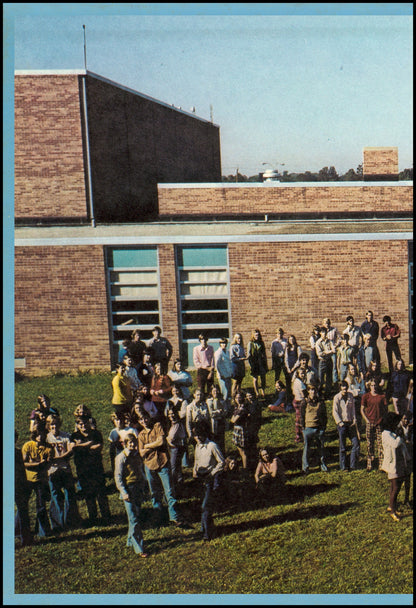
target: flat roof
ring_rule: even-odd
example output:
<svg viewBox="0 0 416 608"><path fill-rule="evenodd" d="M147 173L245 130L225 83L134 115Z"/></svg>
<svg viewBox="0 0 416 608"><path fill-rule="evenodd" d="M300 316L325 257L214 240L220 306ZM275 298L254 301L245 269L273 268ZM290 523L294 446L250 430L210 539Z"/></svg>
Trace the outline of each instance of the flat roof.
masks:
<svg viewBox="0 0 416 608"><path fill-rule="evenodd" d="M219 188L254 188L258 187L273 188L287 188L306 187L310 188L323 187L377 187L406 187L413 186L413 181L353 181L321 182L293 182L267 181L265 182L236 182L238 183L226 182L198 183L158 183L158 188L163 189Z"/></svg>
<svg viewBox="0 0 416 608"><path fill-rule="evenodd" d="M193 113L186 111L181 108L169 103L161 101L157 99L123 85L100 75L84 69L59 69L23 70L15 70L15 76L23 76L27 75L31 76L54 75L78 75L85 76L87 75L107 83L120 89L153 102L186 115L200 121L210 124L219 129L219 125L208 120L200 117Z"/></svg>
<svg viewBox="0 0 416 608"><path fill-rule="evenodd" d="M254 221L225 221L153 222L137 224L98 224L95 228L90 225L74 226L39 226L15 228L15 246L55 245L83 245L87 244L106 245L128 245L172 243L176 244L199 243L302 241L371 240L412 240L413 221L409 219L378 220L374 219L352 220L295 220Z"/></svg>

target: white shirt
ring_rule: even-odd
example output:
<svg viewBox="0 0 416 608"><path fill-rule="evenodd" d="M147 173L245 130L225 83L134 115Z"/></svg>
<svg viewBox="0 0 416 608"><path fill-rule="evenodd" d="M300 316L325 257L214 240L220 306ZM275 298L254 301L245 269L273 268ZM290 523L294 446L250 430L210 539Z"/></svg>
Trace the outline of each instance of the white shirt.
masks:
<svg viewBox="0 0 416 608"><path fill-rule="evenodd" d="M356 423L354 400L354 395L350 392L348 390L346 396L344 397L341 391L334 396L332 414L336 424L345 423L345 422L352 423Z"/></svg>
<svg viewBox="0 0 416 608"><path fill-rule="evenodd" d="M46 440L54 449L54 456L58 457L65 453L69 451L71 442L70 440L70 436L67 432L60 431L56 437L50 431L48 434ZM69 458L61 458L58 460L52 460L48 469L48 475L55 473L59 469L69 471L71 471L71 467L70 465Z"/></svg>
<svg viewBox="0 0 416 608"><path fill-rule="evenodd" d="M206 439L204 443L197 443L195 447L194 465L193 470L195 474L207 472L212 476L224 469L224 458L217 444L210 440Z"/></svg>

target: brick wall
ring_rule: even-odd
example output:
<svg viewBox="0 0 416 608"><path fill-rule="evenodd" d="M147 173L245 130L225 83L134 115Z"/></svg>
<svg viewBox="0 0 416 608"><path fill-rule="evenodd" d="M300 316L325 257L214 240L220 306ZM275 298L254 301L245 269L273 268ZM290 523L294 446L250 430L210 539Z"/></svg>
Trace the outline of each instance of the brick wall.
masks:
<svg viewBox="0 0 416 608"><path fill-rule="evenodd" d="M229 245L229 265L231 292L232 332L242 332L246 345L254 328L258 327L262 333L268 352L278 327L283 326L286 336L294 334L302 348L309 350L309 339L313 324L321 324L324 317L329 317L340 332L346 327L345 316L352 314L358 326L364 321L366 310L371 309L381 329L383 316L388 313L403 331L399 341L406 364L409 356L408 254L406 241L337 241L333 242L289 243L250 243ZM379 345L382 361L386 361L384 343L379 338Z"/></svg>
<svg viewBox="0 0 416 608"><path fill-rule="evenodd" d="M398 147L369 147L363 149L363 174L365 179L372 179L378 177L395 176L397 177L399 173L398 156Z"/></svg>
<svg viewBox="0 0 416 608"><path fill-rule="evenodd" d="M413 205L413 186L347 186L287 187L281 185L276 187L270 186L248 187L217 187L197 188L187 187L180 188L158 187L160 216L191 215L210 215L219 216L223 214L240 216L256 214L292 214L312 213L316 214L335 213L350 214L354 213L411 212Z"/></svg>
<svg viewBox="0 0 416 608"><path fill-rule="evenodd" d="M27 218L48 220L59 217L65 219L71 218L87 219L87 202L85 185L78 76L39 75L35 76L15 76L15 216L17 220Z"/></svg>
<svg viewBox="0 0 416 608"><path fill-rule="evenodd" d="M26 358L26 373L44 372L49 369L64 370L83 368L110 369L110 353L103 248L98 246L65 246L45 247L17 247L15 257L15 358Z"/></svg>
<svg viewBox="0 0 416 608"><path fill-rule="evenodd" d="M173 351L172 360L180 355L179 346L178 317L178 311L176 285L175 256L175 252L174 245L168 244L158 246L160 281L162 316L163 335L167 337L173 346Z"/></svg>
<svg viewBox="0 0 416 608"><path fill-rule="evenodd" d="M166 106L91 76L87 76L87 99L95 217L102 221L142 221L145 215L157 215L157 182L204 182L219 181L221 176L219 140L219 129L214 125L184 114Z"/></svg>

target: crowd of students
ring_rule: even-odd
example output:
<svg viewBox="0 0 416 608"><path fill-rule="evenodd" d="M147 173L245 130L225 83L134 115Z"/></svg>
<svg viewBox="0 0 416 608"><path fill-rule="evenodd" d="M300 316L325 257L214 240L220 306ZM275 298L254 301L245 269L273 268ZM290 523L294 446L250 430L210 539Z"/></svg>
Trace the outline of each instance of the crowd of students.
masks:
<svg viewBox="0 0 416 608"><path fill-rule="evenodd" d="M202 333L193 353L197 387L191 394L192 377L178 358L171 363L173 348L157 326L149 344L143 342L137 329L123 345L112 382L112 429L108 436L112 474L129 522L127 542L140 557L147 557L140 521L141 503L149 497L159 524L163 521L165 503L170 523L180 528L189 527L179 508L185 485L184 468L190 467L201 489L201 534L207 542L214 536L213 512L220 497L226 497L235 478L254 485L258 496L277 496L286 482L283 463L271 447L258 447L269 360L260 330L254 329L246 350L241 333L235 334L228 350L228 339L222 338L216 352ZM398 341L401 330L385 315L380 335L386 344L389 373L382 376L378 349L379 327L369 310L361 326L356 326L352 316L347 317L345 330L340 334L327 318L311 332L309 353L302 350L293 334L286 339L280 327L269 349L276 388L269 411L285 416L294 411L294 442L303 443L302 472L308 475L311 446L316 443L319 449L320 471L328 471L325 447L327 420L326 399L332 399L332 414L339 434L339 466L342 471L355 470L359 465L361 433L365 432L367 447L366 467L386 470L390 483L389 515L396 521L401 520L396 498L404 482L406 503L410 507L410 486L413 421L413 383L401 357ZM28 504L33 491L36 497L36 521L34 533L41 537L81 524L77 500L84 498L88 513L87 525L97 524L98 508L104 524L111 521L102 456L104 441L89 408L80 403L74 411L75 427L72 433L62 431L59 413L46 395L39 395L37 406L30 416L30 440L16 451L16 532L23 545L33 543ZM225 432L232 428L232 442L239 459L226 454ZM247 360L254 388L243 391L241 385L246 373ZM347 460L346 438L351 441L351 455ZM71 469L70 458L75 464L76 482ZM387 412L391 397L395 412Z"/></svg>

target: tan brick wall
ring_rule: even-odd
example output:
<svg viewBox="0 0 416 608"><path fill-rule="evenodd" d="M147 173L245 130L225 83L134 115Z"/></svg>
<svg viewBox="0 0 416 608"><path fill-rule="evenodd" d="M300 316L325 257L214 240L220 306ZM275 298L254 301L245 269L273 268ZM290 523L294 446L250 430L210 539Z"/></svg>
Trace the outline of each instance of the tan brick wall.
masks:
<svg viewBox="0 0 416 608"><path fill-rule="evenodd" d="M398 147L368 147L363 149L363 175L366 177L381 175L398 175L399 171L398 158Z"/></svg>
<svg viewBox="0 0 416 608"><path fill-rule="evenodd" d="M168 244L158 246L161 297L163 335L168 338L173 347L173 351L172 360L180 355L179 348L178 315L176 283L175 258L175 250L174 245Z"/></svg>
<svg viewBox="0 0 416 608"><path fill-rule="evenodd" d="M77 76L40 75L34 76L15 76L15 218L87 218L87 204L85 184L81 126L80 101Z"/></svg>
<svg viewBox="0 0 416 608"><path fill-rule="evenodd" d="M366 310L371 309L381 329L383 316L388 313L401 329L402 333L399 341L406 364L409 356L408 258L407 241L336 241L332 242L241 244L229 244L229 263L231 294L232 332L242 332L246 344L254 328L258 327L262 333L268 352L278 327L283 326L286 336L294 334L302 348L309 351L309 342L312 326L328 316L340 332L346 327L346 316L352 314L358 326L364 321ZM382 361L386 361L384 344L380 338L379 345Z"/></svg>
<svg viewBox="0 0 416 608"><path fill-rule="evenodd" d="M404 212L411 212L413 207L413 186L357 186L287 187L281 185L275 187L265 186L241 188L222 187L194 188L190 187L178 188L169 188L159 187L159 212L161 216L188 215L211 215L219 216L223 214L243 216L257 214L336 213L376 213L397 211Z"/></svg>
<svg viewBox="0 0 416 608"><path fill-rule="evenodd" d="M23 357L27 360L25 372L30 374L50 369L61 370L84 368L110 370L110 353L103 248L99 246L65 246L45 247L17 247L15 257L15 358Z"/></svg>

